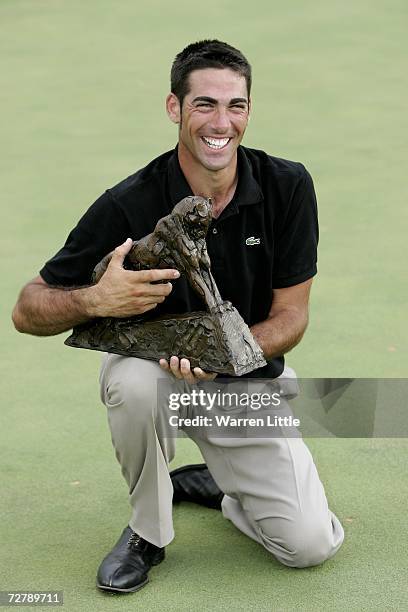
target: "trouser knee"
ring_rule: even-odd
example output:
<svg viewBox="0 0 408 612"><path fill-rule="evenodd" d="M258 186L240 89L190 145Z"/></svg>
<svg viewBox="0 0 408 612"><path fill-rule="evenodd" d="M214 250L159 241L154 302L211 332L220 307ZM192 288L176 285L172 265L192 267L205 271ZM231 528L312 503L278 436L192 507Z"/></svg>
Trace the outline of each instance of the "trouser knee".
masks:
<svg viewBox="0 0 408 612"><path fill-rule="evenodd" d="M121 408L135 421L141 423L155 418L156 414L155 393L147 394L145 389L142 388L138 380L133 381L128 379L123 379L109 384L106 390L106 399L105 404L110 409L121 410Z"/></svg>
<svg viewBox="0 0 408 612"><path fill-rule="evenodd" d="M303 568L321 564L334 554L332 529L330 522L317 523L313 521L301 521L297 524L285 520L282 530L282 519L267 518L258 522L262 542L265 548L270 552L282 563L290 567Z"/></svg>
<svg viewBox="0 0 408 612"><path fill-rule="evenodd" d="M101 376L101 399L109 409L122 410L136 422L141 423L154 419L157 415L157 380L160 375L159 366L153 362L149 362L145 360L115 356L109 356L108 363Z"/></svg>

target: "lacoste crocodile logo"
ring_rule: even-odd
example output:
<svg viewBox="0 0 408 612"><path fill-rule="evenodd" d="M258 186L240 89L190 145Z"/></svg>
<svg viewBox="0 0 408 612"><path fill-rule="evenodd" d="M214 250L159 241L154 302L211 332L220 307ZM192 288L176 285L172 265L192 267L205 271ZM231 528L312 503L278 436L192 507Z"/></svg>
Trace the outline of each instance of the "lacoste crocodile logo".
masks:
<svg viewBox="0 0 408 612"><path fill-rule="evenodd" d="M245 244L249 246L255 245L259 245L260 243L260 238L256 238L253 236L246 238Z"/></svg>

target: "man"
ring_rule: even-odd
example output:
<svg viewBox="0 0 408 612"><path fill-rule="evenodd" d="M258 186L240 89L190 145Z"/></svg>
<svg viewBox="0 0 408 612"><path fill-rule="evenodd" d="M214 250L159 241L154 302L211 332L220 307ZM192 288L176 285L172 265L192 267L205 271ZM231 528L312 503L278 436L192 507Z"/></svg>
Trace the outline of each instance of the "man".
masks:
<svg viewBox="0 0 408 612"><path fill-rule="evenodd" d="M176 56L171 73L171 91L166 100L167 115L178 127L178 146L107 191L91 206L68 237L65 245L42 269L39 276L24 286L12 315L17 330L37 335L55 335L94 317L125 317L150 311L176 313L200 310L199 299L176 270L129 271L123 268L123 261L133 242L152 231L158 219L168 214L180 199L191 194L213 198L213 218L207 238L212 271L223 298L231 301L246 321L264 353L268 365L251 373L258 378L276 379L284 370L284 354L299 342L307 326L309 293L316 270L317 216L312 178L300 163L280 159L240 145L249 120L251 108L251 67L240 51L217 40L192 43ZM101 373L101 394L107 409L114 447L129 487L132 517L114 548L100 566L96 584L102 589L120 592L136 591L148 581L148 569L164 560L164 547L173 539L172 512L173 485L176 499L188 499L212 507L222 507L223 514L244 533L257 541L283 563L294 568L315 565L334 555L345 537L339 520L328 508L324 491L310 453L300 437L238 438L191 435L205 457L208 466L188 466L169 475L168 465L174 454L174 439L168 435L168 422L155 402L157 379L179 379L191 384L214 379L215 375L190 366L189 361L172 355L169 363L162 359L159 363L109 354L104 357ZM112 249L116 249L106 272L95 286L90 286L91 272L99 260Z"/></svg>

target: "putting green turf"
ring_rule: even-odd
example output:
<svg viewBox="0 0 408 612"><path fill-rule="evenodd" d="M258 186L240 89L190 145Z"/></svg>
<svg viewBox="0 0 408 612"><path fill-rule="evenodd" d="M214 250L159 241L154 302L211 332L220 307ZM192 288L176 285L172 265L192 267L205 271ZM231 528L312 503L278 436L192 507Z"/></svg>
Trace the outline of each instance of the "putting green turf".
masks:
<svg viewBox="0 0 408 612"><path fill-rule="evenodd" d="M287 361L304 377L405 377L408 373L406 310L406 173L407 91L405 75L407 8L403 0L380 1L279 3L274 0L251 3L208 0L205 4L148 2L3 0L0 5L0 44L2 140L1 180L2 214L2 298L1 302L2 346L0 589L64 589L66 610L279 610L376 610L403 609L407 606L406 565L407 440L358 440L311 439L309 443L332 507L345 526L346 541L336 557L320 567L296 571L281 566L215 512L186 505L175 510L176 539L168 548L167 561L151 572L151 584L139 593L128 597L105 596L95 591L94 576L99 561L118 536L128 517L126 489L112 451L103 407L99 401L96 382L100 355L63 347L63 337L41 339L17 335L10 323L10 313L19 289L59 247L85 208L104 190L176 143L176 132L163 113L171 59L187 42L204 37L219 37L243 49L254 67L253 116L244 143L279 156L303 161L313 175L318 196L321 228L319 274L314 283L309 331ZM189 441L181 440L174 465L201 460L198 452Z"/></svg>

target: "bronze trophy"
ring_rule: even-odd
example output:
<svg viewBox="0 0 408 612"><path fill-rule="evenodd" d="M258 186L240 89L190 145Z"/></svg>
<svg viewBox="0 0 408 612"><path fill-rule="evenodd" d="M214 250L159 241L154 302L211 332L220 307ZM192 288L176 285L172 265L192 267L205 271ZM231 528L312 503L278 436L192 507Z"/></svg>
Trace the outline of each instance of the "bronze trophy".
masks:
<svg viewBox="0 0 408 612"><path fill-rule="evenodd" d="M211 272L205 239L211 220L211 200L197 196L189 196L180 201L169 215L159 220L153 232L134 243L124 262L126 268L132 270L175 268L186 277L189 283L205 304L206 310L176 315L153 316L151 310L148 314L127 318L97 318L75 327L72 334L65 342L68 346L96 350L158 361L162 358L168 359L173 355L189 359L192 367L200 366L205 371L240 377L266 364L262 351L243 319L230 302L223 301ZM111 258L112 252L102 259L93 272L92 282L97 283L105 271Z"/></svg>

